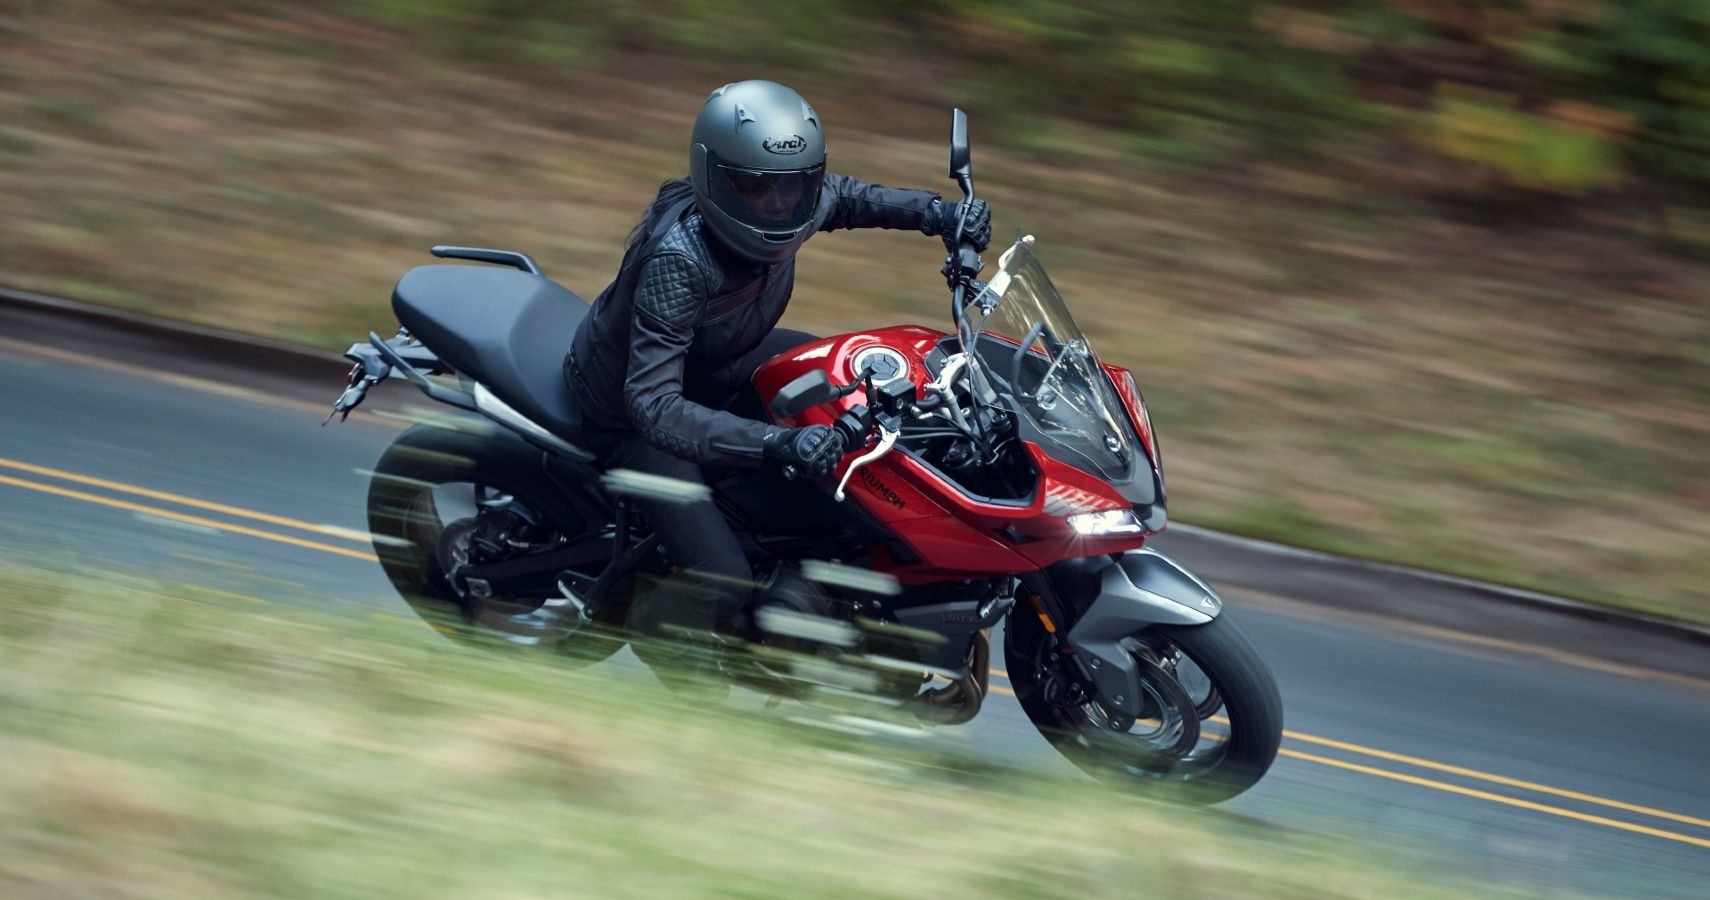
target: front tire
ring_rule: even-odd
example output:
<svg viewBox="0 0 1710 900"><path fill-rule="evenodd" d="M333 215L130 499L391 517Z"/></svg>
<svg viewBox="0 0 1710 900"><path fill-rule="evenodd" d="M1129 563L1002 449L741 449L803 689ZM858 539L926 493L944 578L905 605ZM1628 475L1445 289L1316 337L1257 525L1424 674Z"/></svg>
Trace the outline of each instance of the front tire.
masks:
<svg viewBox="0 0 1710 900"><path fill-rule="evenodd" d="M1046 631L1029 616L1012 616L1005 651L1011 682L1024 711L1046 739L1077 767L1102 781L1184 802L1207 805L1229 799L1249 788L1267 772L1278 752L1283 728L1282 705L1273 675L1255 648L1226 612L1207 624L1194 626L1151 626L1127 641L1143 672L1143 689L1150 697L1143 719L1120 732L1110 730L1098 704L1063 676ZM1146 678L1169 678L1146 690ZM1138 739L1145 729L1157 735Z"/></svg>

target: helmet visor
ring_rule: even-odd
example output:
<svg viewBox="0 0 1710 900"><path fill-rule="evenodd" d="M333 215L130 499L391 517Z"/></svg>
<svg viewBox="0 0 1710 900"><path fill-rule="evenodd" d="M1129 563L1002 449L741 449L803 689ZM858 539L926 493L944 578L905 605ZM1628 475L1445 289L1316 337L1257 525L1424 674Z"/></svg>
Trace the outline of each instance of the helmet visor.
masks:
<svg viewBox="0 0 1710 900"><path fill-rule="evenodd" d="M768 232L792 232L806 224L814 214L824 174L824 165L796 171L776 171L760 170L715 163L709 179L711 200L723 211L745 225Z"/></svg>

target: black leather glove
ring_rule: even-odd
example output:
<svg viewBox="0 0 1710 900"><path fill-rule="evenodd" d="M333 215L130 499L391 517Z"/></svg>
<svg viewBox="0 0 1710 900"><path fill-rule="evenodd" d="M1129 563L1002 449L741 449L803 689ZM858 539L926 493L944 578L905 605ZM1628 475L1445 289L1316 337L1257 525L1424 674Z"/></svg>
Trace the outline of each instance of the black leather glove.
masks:
<svg viewBox="0 0 1710 900"><path fill-rule="evenodd" d="M831 472L845 452L844 440L831 428L824 425L812 425L807 427L772 431L765 436L762 445L765 458L802 476L815 477Z"/></svg>
<svg viewBox="0 0 1710 900"><path fill-rule="evenodd" d="M925 233L939 236L948 241L955 237L957 223L962 213L963 201L948 204L939 199L933 199L922 219L921 230ZM969 208L968 217L962 236L973 243L977 251L983 252L989 245L992 234L991 217L986 201L975 198Z"/></svg>

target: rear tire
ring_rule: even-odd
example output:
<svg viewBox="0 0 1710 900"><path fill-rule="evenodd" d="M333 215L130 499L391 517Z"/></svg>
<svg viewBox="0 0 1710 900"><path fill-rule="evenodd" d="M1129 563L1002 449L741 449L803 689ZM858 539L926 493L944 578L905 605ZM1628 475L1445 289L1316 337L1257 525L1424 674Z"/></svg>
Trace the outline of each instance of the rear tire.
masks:
<svg viewBox="0 0 1710 900"><path fill-rule="evenodd" d="M368 496L368 521L378 559L392 584L422 619L442 632L461 638L486 638L492 632L477 625L471 601L449 579L440 546L446 529L436 510L433 488L448 485L474 484L512 496L543 517L560 535L577 535L595 531L605 522L592 522L567 513L563 505L550 500L562 494L539 465L540 453L529 448L532 458L520 456L514 442L482 423L459 420L442 424L417 424L397 437L375 465ZM560 652L581 665L607 658L623 646L622 624L628 605L624 596L613 596L597 610L593 622L573 631L558 647Z"/></svg>
<svg viewBox="0 0 1710 900"><path fill-rule="evenodd" d="M1048 698L1047 679L1038 663L1048 635L1030 616L1013 616L1005 649L1011 682L1024 711L1046 739L1075 765L1101 781L1187 803L1211 804L1232 798L1256 783L1269 769L1279 749L1283 725L1282 705L1273 675L1254 646L1225 611L1218 618L1199 626L1153 626L1136 635L1140 642L1172 645L1202 673L1221 700L1213 725L1227 724L1227 734L1200 738L1194 751L1182 758L1166 759L1127 752L1086 708ZM1207 718L1213 710L1203 709L1199 715Z"/></svg>

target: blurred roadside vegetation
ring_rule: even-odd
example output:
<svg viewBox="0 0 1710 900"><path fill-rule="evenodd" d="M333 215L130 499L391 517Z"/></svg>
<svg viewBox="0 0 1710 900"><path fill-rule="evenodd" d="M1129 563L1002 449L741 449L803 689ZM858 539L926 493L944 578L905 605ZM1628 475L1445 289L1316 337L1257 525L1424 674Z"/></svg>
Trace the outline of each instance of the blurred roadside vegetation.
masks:
<svg viewBox="0 0 1710 900"><path fill-rule="evenodd" d="M981 191L993 201L999 231L1027 230L1105 358L1135 368L1161 431L1174 515L1186 522L1710 621L1710 476L1703 465L1710 426L1710 5L1682 0L1325 0L1120 3L774 0L731 6L678 0L601 4L548 0L162 0L10 0L0 13L0 282L332 347L386 324L389 284L437 242L529 250L565 285L592 297L614 272L623 237L659 180L682 173L686 129L707 89L735 78L769 77L798 86L827 118L834 169L872 180L940 189L948 106L970 110ZM937 246L914 235L836 234L808 246L789 324L827 332L896 320L942 325Z"/></svg>
<svg viewBox="0 0 1710 900"><path fill-rule="evenodd" d="M759 0L736 7L702 0L651 0L622 4L564 0L348 0L331 8L392 27L434 53L463 62L547 69L601 69L639 52L721 63L746 60L835 86L886 80L886 59L937 60L933 80L904 93L909 100L946 96L999 114L1001 142L1055 146L1040 120L1068 119L1101 129L1114 147L1154 159L1217 165L1338 156L1323 145L1352 140L1388 140L1396 151L1432 155L1482 176L1469 199L1505 200L1504 187L1579 196L1649 178L1702 188L1710 186L1710 9L1696 0L1153 0L1146 2L1070 2L1066 0Z"/></svg>
<svg viewBox="0 0 1710 900"><path fill-rule="evenodd" d="M1053 777L988 766L953 744L873 720L825 716L799 720L685 702L608 666L573 673L545 658L500 654L447 641L417 621L279 602L101 574L61 575L6 566L0 573L0 759L0 893L9 898L456 897L1092 897L1147 891L1182 898L1512 896L1487 884L1460 883L1440 862L1273 828L1219 813L1139 801L1079 777Z"/></svg>

